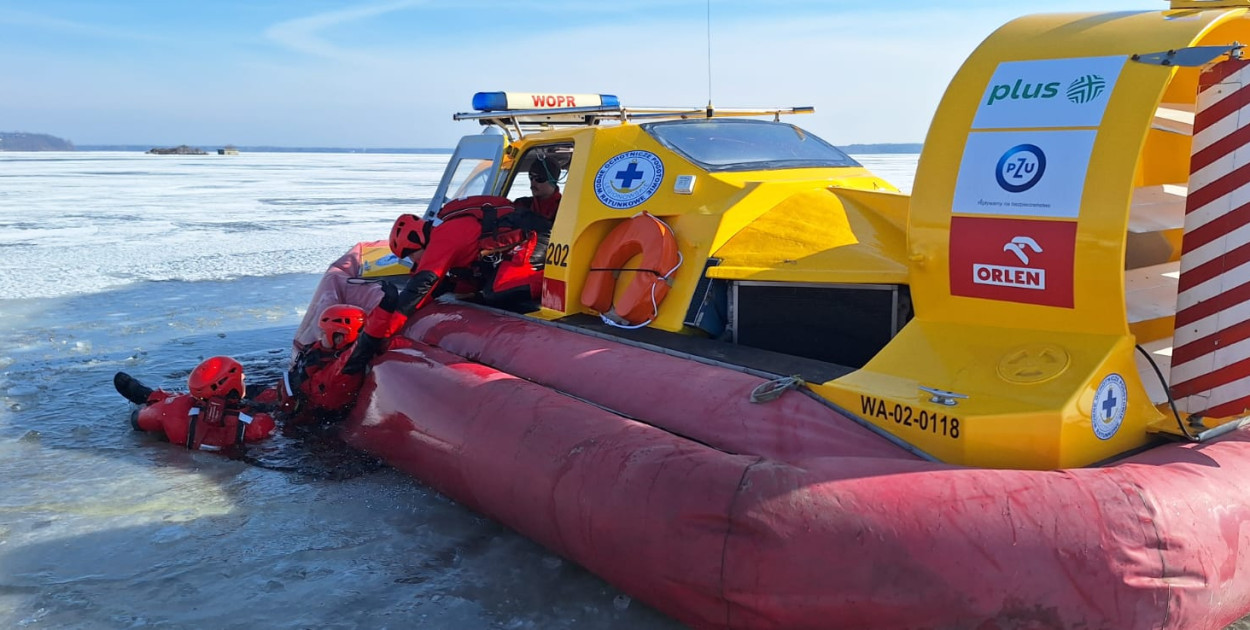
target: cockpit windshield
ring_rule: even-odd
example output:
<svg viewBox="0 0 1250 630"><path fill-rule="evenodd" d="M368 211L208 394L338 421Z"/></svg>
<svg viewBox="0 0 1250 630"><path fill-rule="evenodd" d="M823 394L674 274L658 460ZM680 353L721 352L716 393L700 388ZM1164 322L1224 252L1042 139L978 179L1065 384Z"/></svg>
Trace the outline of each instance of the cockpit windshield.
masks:
<svg viewBox="0 0 1250 630"><path fill-rule="evenodd" d="M861 165L839 149L819 138L793 125L777 122L740 119L687 120L646 123L641 126L662 144L709 171L735 171L822 167L855 167Z"/></svg>

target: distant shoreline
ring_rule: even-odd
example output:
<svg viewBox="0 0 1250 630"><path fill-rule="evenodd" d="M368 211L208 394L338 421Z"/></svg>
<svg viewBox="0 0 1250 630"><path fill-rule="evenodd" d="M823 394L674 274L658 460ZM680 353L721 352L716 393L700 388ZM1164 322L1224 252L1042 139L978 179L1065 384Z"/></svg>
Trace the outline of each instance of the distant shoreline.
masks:
<svg viewBox="0 0 1250 630"><path fill-rule="evenodd" d="M306 147L234 146L241 153L350 153L373 154L433 154L446 155L455 152L450 148L353 148L331 147ZM920 154L923 145L919 143L876 143L874 144L853 144L837 146L843 151L850 154ZM132 151L144 153L150 149L150 145L81 145L76 147L76 151ZM204 145L204 149L210 153L216 153L220 147Z"/></svg>
<svg viewBox="0 0 1250 630"><path fill-rule="evenodd" d="M839 149L847 153L854 154L916 154L921 153L923 147L923 143L873 143L869 144L859 144L837 145Z"/></svg>
<svg viewBox="0 0 1250 630"><path fill-rule="evenodd" d="M108 144L75 145L69 141L45 134L35 134L24 132L0 132L0 152L11 151L98 151L191 154L199 150L207 154L246 153L360 153L391 154L431 154L444 155L453 153L455 148L408 148L386 147L377 148L365 147L358 148L336 147L288 147L276 146L198 145L194 147L185 144L173 149L164 149L156 145ZM923 143L853 143L845 145L835 145L844 152L854 154L912 154L921 152Z"/></svg>
<svg viewBox="0 0 1250 630"><path fill-rule="evenodd" d="M365 153L388 154L451 154L454 149L430 148L352 148L330 147L283 147L261 146L246 146L230 145L240 153ZM95 151L113 151L146 153L153 146L149 145L78 145L75 150L82 152ZM208 152L215 153L226 146L204 145L199 145Z"/></svg>

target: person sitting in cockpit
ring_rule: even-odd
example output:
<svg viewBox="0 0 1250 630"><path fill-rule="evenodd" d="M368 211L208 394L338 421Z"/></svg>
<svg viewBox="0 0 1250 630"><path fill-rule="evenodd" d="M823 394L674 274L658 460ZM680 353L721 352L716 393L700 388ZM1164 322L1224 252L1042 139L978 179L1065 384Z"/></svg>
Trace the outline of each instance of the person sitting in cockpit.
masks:
<svg viewBox="0 0 1250 630"><path fill-rule="evenodd" d="M526 245L527 253L500 262L495 272L493 285L503 292L527 282L533 300L540 300L543 271L552 226L562 197L558 185L561 170L554 157L541 157L533 161L528 168L531 196L518 198L512 203L519 212L518 219L526 216L526 212L530 213L526 227L534 232L533 242Z"/></svg>
<svg viewBox="0 0 1250 630"><path fill-rule="evenodd" d="M528 209L550 222L554 220L561 198L558 182L561 169L554 157L543 157L534 160L530 165L528 171L530 182L531 197L522 197L517 199L512 203L519 209Z"/></svg>

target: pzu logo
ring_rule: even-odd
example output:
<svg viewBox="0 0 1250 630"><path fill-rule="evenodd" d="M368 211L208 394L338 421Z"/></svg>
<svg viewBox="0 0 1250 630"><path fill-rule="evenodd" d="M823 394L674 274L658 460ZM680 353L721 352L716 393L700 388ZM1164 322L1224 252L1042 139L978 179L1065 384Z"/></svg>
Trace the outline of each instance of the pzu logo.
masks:
<svg viewBox="0 0 1250 630"><path fill-rule="evenodd" d="M1041 180L1046 168L1046 158L1044 153L1037 145L1027 144L1022 144L1013 147L1004 153L997 163L996 172L996 180L999 186L1008 192L1015 193L1027 191L1033 187Z"/></svg>

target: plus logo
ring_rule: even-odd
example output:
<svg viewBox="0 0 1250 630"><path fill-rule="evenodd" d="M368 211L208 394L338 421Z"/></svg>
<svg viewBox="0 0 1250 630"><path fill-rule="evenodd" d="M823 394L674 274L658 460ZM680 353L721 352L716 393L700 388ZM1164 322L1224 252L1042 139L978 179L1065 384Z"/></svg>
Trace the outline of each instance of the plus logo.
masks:
<svg viewBox="0 0 1250 630"><path fill-rule="evenodd" d="M1100 383L1095 392L1091 410L1091 423L1093 431L1099 440L1108 440L1116 434L1122 424L1126 414L1128 394L1125 380L1120 375L1112 373L1105 377Z"/></svg>
<svg viewBox="0 0 1250 630"><path fill-rule="evenodd" d="M594 179L594 192L601 203L613 209L628 209L640 205L652 197L659 189L664 178L664 164L657 154L646 151L630 151L613 156L601 166Z"/></svg>
<svg viewBox="0 0 1250 630"><path fill-rule="evenodd" d="M1106 85L1106 80L1101 76L1094 74L1087 74L1076 79L1069 85L1066 94L1067 98L1072 102L1076 104L1085 104L1090 102L1097 98L1105 91Z"/></svg>

